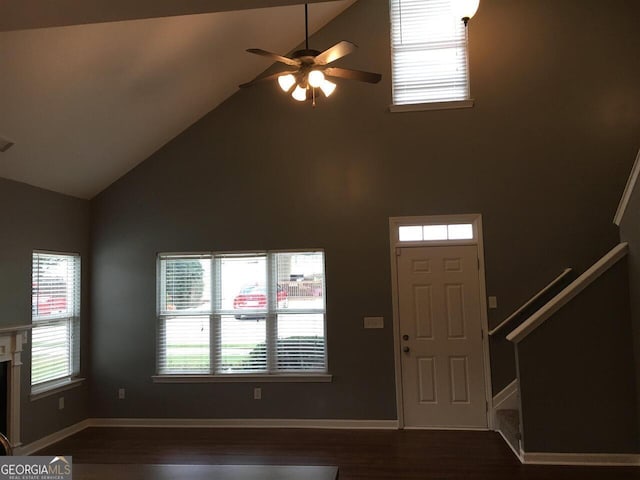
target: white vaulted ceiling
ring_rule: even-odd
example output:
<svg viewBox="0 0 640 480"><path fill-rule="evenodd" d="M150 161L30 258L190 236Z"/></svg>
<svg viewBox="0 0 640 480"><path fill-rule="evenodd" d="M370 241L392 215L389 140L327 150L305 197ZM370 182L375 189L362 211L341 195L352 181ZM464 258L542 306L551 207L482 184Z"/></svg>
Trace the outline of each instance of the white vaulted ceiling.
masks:
<svg viewBox="0 0 640 480"><path fill-rule="evenodd" d="M122 16L136 20L9 30L18 27L31 27L27 13L16 14L14 22L0 22L5 31L0 32L0 136L16 144L0 156L0 176L82 198L90 199L238 90L237 85L251 79L269 66L269 60L245 52L245 48L256 47L280 53L289 52L304 39L304 21L302 4L264 8L152 18L145 18L141 12ZM352 4L353 0L310 4L310 31L316 31ZM49 24L64 25L75 20L57 17ZM36 26L47 24L38 17L31 22ZM257 6L258 0L245 0L244 5ZM62 0L66 3L86 0Z"/></svg>

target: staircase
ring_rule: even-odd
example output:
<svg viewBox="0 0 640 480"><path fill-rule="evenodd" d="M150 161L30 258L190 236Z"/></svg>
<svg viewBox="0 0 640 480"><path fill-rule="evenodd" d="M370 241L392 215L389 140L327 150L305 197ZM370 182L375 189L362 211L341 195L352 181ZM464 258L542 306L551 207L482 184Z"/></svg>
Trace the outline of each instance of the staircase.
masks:
<svg viewBox="0 0 640 480"><path fill-rule="evenodd" d="M537 294L514 315L491 332L493 342L510 341L514 348L516 378L493 398L493 425L522 462L529 459L550 461L576 454L596 455L614 455L634 453L637 436L633 353L629 333L629 299L627 262L628 244L620 243L580 276L569 283L570 273L569 268ZM640 457L622 457L621 464L640 463ZM516 321L523 316L525 321Z"/></svg>
<svg viewBox="0 0 640 480"><path fill-rule="evenodd" d="M492 411L494 429L499 432L512 450L520 459L522 448L521 442L522 436L521 431L520 404L519 391L515 361L515 346L505 338L513 329L517 328L565 288L575 277L572 268L566 268L506 319L489 332L492 351L500 350L509 350L514 359L513 372L513 381L506 386L493 398Z"/></svg>
<svg viewBox="0 0 640 480"><path fill-rule="evenodd" d="M512 351L515 360L511 371L506 370L505 377L493 382L500 391L492 400L492 424L523 463L602 465L640 465L640 371L636 372L636 364L640 354L640 279L640 190L636 188L640 176L640 155L639 151L613 222L619 227L621 242L576 279L568 268L489 333L492 359L497 351L502 359Z"/></svg>

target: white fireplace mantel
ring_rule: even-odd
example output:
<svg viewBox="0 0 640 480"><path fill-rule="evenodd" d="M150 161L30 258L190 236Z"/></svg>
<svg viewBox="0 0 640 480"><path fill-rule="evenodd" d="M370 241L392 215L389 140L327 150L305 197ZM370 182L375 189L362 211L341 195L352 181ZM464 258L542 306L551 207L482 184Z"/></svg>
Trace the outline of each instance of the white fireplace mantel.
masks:
<svg viewBox="0 0 640 480"><path fill-rule="evenodd" d="M20 425L20 421L21 417L20 412L21 400L20 396L21 388L21 370L22 364L21 357L23 346L27 343L28 335L28 331L32 328L32 324L19 326L0 327L0 362L9 362L7 386L8 391L7 398L7 436L13 448L21 446Z"/></svg>

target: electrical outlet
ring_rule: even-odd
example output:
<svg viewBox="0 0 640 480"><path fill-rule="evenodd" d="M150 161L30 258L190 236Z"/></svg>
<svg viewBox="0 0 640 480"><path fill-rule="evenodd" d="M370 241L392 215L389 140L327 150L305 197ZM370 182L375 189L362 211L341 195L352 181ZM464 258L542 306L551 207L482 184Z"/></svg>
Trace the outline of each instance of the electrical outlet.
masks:
<svg viewBox="0 0 640 480"><path fill-rule="evenodd" d="M259 387L255 387L253 391L253 396L254 400L261 400L261 388Z"/></svg>
<svg viewBox="0 0 640 480"><path fill-rule="evenodd" d="M64 398L65 397L60 397L58 403L58 408L59 410L63 410L65 405Z"/></svg>
<svg viewBox="0 0 640 480"><path fill-rule="evenodd" d="M123 388L119 388L118 393L118 399L121 400L125 399L125 389Z"/></svg>

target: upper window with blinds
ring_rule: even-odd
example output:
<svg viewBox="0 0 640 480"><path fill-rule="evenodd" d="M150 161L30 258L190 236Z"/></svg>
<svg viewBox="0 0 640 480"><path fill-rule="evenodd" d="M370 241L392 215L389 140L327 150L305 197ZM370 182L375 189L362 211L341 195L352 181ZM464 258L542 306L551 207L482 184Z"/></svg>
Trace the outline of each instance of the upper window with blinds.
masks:
<svg viewBox="0 0 640 480"><path fill-rule="evenodd" d="M395 106L462 101L470 99L466 33L464 23L454 13L452 4L453 0L390 0L392 44L393 102Z"/></svg>
<svg viewBox="0 0 640 480"><path fill-rule="evenodd" d="M32 256L32 346L31 380L32 390L46 389L50 384L69 379L79 373L79 331L80 309L80 257L75 254L68 254L41 252L34 252Z"/></svg>
<svg viewBox="0 0 640 480"><path fill-rule="evenodd" d="M159 375L298 374L326 372L324 255L322 251L265 252L248 254L182 254L160 255L158 262L158 371Z"/></svg>

